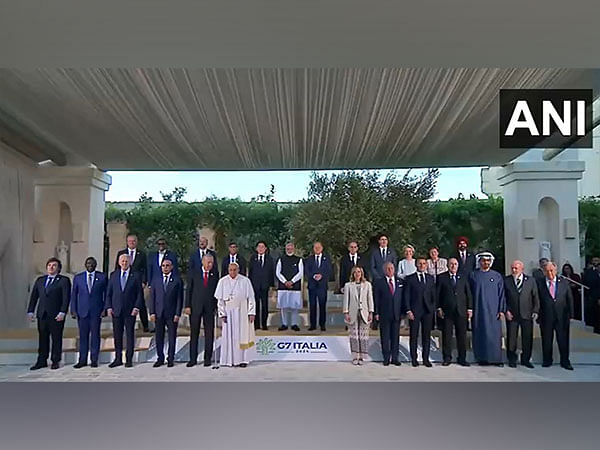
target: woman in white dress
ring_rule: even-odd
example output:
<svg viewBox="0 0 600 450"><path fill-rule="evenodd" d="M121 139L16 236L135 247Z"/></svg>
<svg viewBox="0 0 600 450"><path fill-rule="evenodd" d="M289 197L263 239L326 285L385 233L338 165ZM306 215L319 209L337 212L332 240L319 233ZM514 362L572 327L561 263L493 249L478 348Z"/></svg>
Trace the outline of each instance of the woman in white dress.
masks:
<svg viewBox="0 0 600 450"><path fill-rule="evenodd" d="M373 318L374 308L372 285L365 278L363 269L359 266L354 266L351 273L351 281L347 282L344 287L343 312L348 328L351 351L354 365L363 365L363 358L368 354L369 329Z"/></svg>
<svg viewBox="0 0 600 450"><path fill-rule="evenodd" d="M412 245L408 244L404 247L404 258L399 262L398 267L397 276L402 280L408 276L416 272L416 262L414 258L415 249Z"/></svg>

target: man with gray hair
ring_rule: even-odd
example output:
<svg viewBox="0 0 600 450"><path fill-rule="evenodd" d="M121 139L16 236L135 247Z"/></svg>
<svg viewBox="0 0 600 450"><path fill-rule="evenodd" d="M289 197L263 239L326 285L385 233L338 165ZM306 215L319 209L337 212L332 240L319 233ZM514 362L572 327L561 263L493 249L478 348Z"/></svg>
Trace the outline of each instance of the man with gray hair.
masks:
<svg viewBox="0 0 600 450"><path fill-rule="evenodd" d="M509 366L515 369L517 358L516 352L519 328L521 332L521 365L530 368L534 367L530 361L532 352L533 334L533 322L537 319L539 312L539 299L537 285L534 278L523 274L524 263L516 259L511 265L511 274L505 277L504 282L507 307L505 317L507 334L506 338L507 356Z"/></svg>

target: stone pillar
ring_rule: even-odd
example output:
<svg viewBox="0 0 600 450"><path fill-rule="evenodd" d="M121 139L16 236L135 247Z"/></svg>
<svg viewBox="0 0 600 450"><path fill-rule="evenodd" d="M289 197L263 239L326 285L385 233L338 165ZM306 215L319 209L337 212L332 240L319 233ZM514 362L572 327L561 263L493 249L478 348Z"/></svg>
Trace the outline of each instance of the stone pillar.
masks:
<svg viewBox="0 0 600 450"><path fill-rule="evenodd" d="M114 269L114 264L118 251L126 247L126 240L128 232L127 224L122 222L110 222L106 224L106 231L108 235L109 244L108 259L108 273L112 272Z"/></svg>
<svg viewBox="0 0 600 450"><path fill-rule="evenodd" d="M105 194L111 183L111 176L93 167L44 167L37 169L34 183L35 187L35 217L33 258L36 273L44 272L46 259L52 256L63 257L63 272L72 274L84 270L84 260L90 255L98 260L98 268L103 266Z"/></svg>
<svg viewBox="0 0 600 450"><path fill-rule="evenodd" d="M0 295L0 329L17 328L27 327L26 312L33 275L32 254L32 244L34 213L34 197L33 178L36 167L34 162L11 149L0 142Z"/></svg>
<svg viewBox="0 0 600 450"><path fill-rule="evenodd" d="M506 273L509 273L511 262L516 259L523 261L527 272L538 266L538 260L543 254L540 243L549 243L552 259L557 263L559 270L566 261L573 265L575 272L580 272L580 244L578 210L578 183L585 169L585 164L580 161L544 161L542 162L514 162L504 166L498 178L504 200L504 230Z"/></svg>

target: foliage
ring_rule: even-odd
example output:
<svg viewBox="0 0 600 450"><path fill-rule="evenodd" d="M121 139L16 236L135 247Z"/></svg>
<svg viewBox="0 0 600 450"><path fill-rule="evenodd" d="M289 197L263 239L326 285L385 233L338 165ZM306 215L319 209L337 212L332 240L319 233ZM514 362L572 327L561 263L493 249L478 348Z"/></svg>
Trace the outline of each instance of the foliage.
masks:
<svg viewBox="0 0 600 450"><path fill-rule="evenodd" d="M579 204L580 231L583 237L581 242L582 246L582 253L585 257L586 261L588 261L594 256L600 256L600 197L589 197L582 199Z"/></svg>
<svg viewBox="0 0 600 450"><path fill-rule="evenodd" d="M393 171L382 180L377 173L366 171L347 171L332 175L313 173L309 187L308 199L300 202L290 223L290 232L299 247L306 252L310 251L314 240L320 240L332 257L338 257L346 251L348 241L355 239L363 250L376 243L377 235L381 233L387 234L393 246L398 247L403 244L410 242L423 248L433 232L431 210L426 201L432 198L435 192L435 185L439 172L435 169L431 169L424 175L414 176L409 172L400 177Z"/></svg>

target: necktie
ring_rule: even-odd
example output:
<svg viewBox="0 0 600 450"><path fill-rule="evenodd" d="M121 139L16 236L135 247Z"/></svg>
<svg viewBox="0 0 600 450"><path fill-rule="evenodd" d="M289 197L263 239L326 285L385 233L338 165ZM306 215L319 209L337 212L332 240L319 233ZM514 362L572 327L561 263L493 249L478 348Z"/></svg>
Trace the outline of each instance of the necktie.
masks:
<svg viewBox="0 0 600 450"><path fill-rule="evenodd" d="M352 264L353 266L357 264L356 263L355 257L356 256L352 255Z"/></svg>
<svg viewBox="0 0 600 450"><path fill-rule="evenodd" d="M230 256L230 263L234 263L235 261L235 256L231 255L233 256Z"/></svg>
<svg viewBox="0 0 600 450"><path fill-rule="evenodd" d="M208 285L208 272L205 271L204 273L203 282L205 289Z"/></svg>
<svg viewBox="0 0 600 450"><path fill-rule="evenodd" d="M518 278L516 284L517 289L520 294L522 290L522 279L520 278Z"/></svg>
<svg viewBox="0 0 600 450"><path fill-rule="evenodd" d="M390 292L393 296L394 293L394 286L391 278L388 279L388 284Z"/></svg>
<svg viewBox="0 0 600 450"><path fill-rule="evenodd" d="M316 255L317 264L318 269L320 266L320 255L319 255L317 257Z"/></svg>
<svg viewBox="0 0 600 450"><path fill-rule="evenodd" d="M463 265L466 261L466 254L463 250L463 252L461 252L461 257Z"/></svg>
<svg viewBox="0 0 600 450"><path fill-rule="evenodd" d="M164 291L166 292L166 289L169 277L168 275L164 275L163 286Z"/></svg>
<svg viewBox="0 0 600 450"><path fill-rule="evenodd" d="M386 249L384 249L386 248L382 249L382 258L385 262L386 256Z"/></svg>
<svg viewBox="0 0 600 450"><path fill-rule="evenodd" d="M130 249L129 252L130 260L131 264L133 264L134 258L134 251Z"/></svg>
<svg viewBox="0 0 600 450"><path fill-rule="evenodd" d="M451 275L452 283L453 287L456 287L456 277L455 275Z"/></svg>
<svg viewBox="0 0 600 450"><path fill-rule="evenodd" d="M555 299L555 285L554 280L550 280L549 283L549 291L552 298Z"/></svg>
<svg viewBox="0 0 600 450"><path fill-rule="evenodd" d="M91 273L89 273L87 282L88 292L91 293L93 285L93 274Z"/></svg>
<svg viewBox="0 0 600 450"><path fill-rule="evenodd" d="M262 267L264 266L264 261L263 257L264 259L263 255L261 255L259 256L261 268Z"/></svg>
<svg viewBox="0 0 600 450"><path fill-rule="evenodd" d="M124 291L127 280L127 273L126 271L122 273L121 282L120 280L121 290Z"/></svg>
<svg viewBox="0 0 600 450"><path fill-rule="evenodd" d="M51 285L54 279L54 277L52 277L48 276L46 281L45 288L46 288L50 285Z"/></svg>

